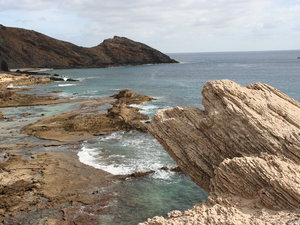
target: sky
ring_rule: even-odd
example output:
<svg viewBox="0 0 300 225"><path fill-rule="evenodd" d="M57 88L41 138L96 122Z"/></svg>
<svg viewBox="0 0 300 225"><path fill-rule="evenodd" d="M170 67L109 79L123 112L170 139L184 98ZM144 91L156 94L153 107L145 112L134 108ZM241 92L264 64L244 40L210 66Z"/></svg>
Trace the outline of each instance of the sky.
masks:
<svg viewBox="0 0 300 225"><path fill-rule="evenodd" d="M144 43L166 53L189 52L251 51L300 49L300 0L0 0L0 25L24 28L37 31L52 37L86 47L91 47L99 44L105 39L115 36L123 36Z"/></svg>

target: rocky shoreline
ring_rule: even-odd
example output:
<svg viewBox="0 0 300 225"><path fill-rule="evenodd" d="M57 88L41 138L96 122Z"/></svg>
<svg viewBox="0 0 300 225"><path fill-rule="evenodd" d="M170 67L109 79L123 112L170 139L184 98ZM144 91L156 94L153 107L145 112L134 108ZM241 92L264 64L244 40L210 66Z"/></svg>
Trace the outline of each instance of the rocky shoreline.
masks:
<svg viewBox="0 0 300 225"><path fill-rule="evenodd" d="M150 123L146 122L149 118L130 105L153 100L153 98L135 93L126 89L110 97L79 100L75 110L43 118L27 125L18 131L38 138L42 142L32 143L19 143L0 147L0 225L21 224L37 224L41 225L98 224L104 223L105 216L113 212L113 207L110 203L114 196L114 184L125 179L134 179L154 173L154 171L138 172L126 175L112 175L106 172L80 163L76 154L80 148L82 141L119 130L135 130L151 133L162 145L180 167L174 168L161 167L161 170L184 171L193 181L210 194L209 200L186 211L173 211L168 214L168 218L155 217L142 224L154 225L175 224L202 224L213 225L226 224L265 225L282 224L295 225L300 223L299 207L300 203L299 137L300 111L300 104L276 89L267 85L258 83L243 87L231 81L209 81L202 90L204 110L189 107L160 110ZM62 99L51 96L44 96L21 94L26 88L6 88L10 86L22 86L52 82L48 78L25 75L15 76L7 74L2 76L0 88L1 97L0 108L9 107L43 105L65 103L74 101L69 99ZM7 118L3 115L1 123L9 122Z"/></svg>
<svg viewBox="0 0 300 225"><path fill-rule="evenodd" d="M274 88L266 84L258 83L243 87L236 83L228 80L206 82L202 90L204 110L192 107L182 108L178 107L159 111L150 123L149 132L158 140L184 173L191 177L194 182L209 193L209 200L185 212L175 211L169 213L167 218L155 217L142 224L149 225L182 224L196 224L217 225L221 224L278 225L293 225L300 224L300 130L300 103Z"/></svg>
<svg viewBox="0 0 300 225"><path fill-rule="evenodd" d="M60 114L40 120L35 123L26 126L21 130L29 135L33 135L39 138L60 141L83 140L92 135L96 136L111 133L112 131L125 130L131 130L133 129L146 132L146 124L140 121L149 119L149 117L140 113L138 108L129 106L132 104L139 104L143 102L153 100L153 98L147 96L136 94L129 90L124 90L117 94L111 97L94 99L86 101L75 111ZM99 107L108 104L113 105L109 108L108 108L106 113L102 112L99 113Z"/></svg>
<svg viewBox="0 0 300 225"><path fill-rule="evenodd" d="M4 162L0 163L1 168L0 179L1 180L0 193L1 210L0 211L0 224L69 224L73 223L80 224L85 224L86 221L95 221L99 222L99 216L101 211L108 210L108 201L113 193L98 191L112 184L109 178L110 174L85 165L79 162L76 155L71 153L45 153L41 150L37 150L36 154L25 154L6 153ZM85 209L88 213L84 213Z"/></svg>
<svg viewBox="0 0 300 225"><path fill-rule="evenodd" d="M153 98L135 93L129 90L124 90L113 96L105 98L97 98L86 100L77 100L80 104L75 111L60 114L44 118L25 127L22 131L39 138L49 140L48 142L34 143L18 143L14 145L0 146L0 224L41 224L45 225L56 224L101 224L103 219L101 215L110 213L111 208L110 201L114 194L112 187L116 181L148 175L150 172L132 174L119 176L115 176L101 170L82 164L78 159L77 153L81 145L81 141L94 136L106 134L113 131L136 129L140 131L146 131L146 123L140 121L150 119L145 115L138 113L139 109L129 105L134 104L139 104L145 101L151 101ZM52 82L49 78L41 77L37 78L29 75L23 75L17 76L0 74L0 79L5 77L10 80L2 81L0 88L1 95L0 108L9 107L43 105L64 103L74 101L69 99L61 99L51 96L43 96L24 94L18 92L27 90L18 88L12 89L6 87L10 85L14 87ZM2 123L8 122L4 114ZM58 150L64 145L64 151ZM11 136L16 135L11 132Z"/></svg>

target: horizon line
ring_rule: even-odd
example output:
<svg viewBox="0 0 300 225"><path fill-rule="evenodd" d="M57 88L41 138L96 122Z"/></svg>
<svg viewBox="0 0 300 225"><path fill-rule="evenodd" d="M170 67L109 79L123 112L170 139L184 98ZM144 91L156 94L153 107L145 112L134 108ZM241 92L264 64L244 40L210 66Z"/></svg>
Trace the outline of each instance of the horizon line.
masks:
<svg viewBox="0 0 300 225"><path fill-rule="evenodd" d="M288 51L300 51L300 47L299 49L279 49L263 50L232 50L216 51L201 51L185 52L169 52L163 54L188 54L205 53L232 53L253 52L271 52Z"/></svg>

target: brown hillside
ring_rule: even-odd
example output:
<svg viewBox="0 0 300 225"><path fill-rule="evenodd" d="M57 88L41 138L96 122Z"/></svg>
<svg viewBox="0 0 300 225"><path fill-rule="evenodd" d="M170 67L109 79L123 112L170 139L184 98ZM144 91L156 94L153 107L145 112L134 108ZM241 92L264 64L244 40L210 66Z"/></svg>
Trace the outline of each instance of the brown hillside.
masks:
<svg viewBox="0 0 300 225"><path fill-rule="evenodd" d="M39 67L64 68L104 67L126 65L134 65L154 63L173 63L177 62L168 56L144 44L122 37L115 36L114 38L104 40L102 43L95 47L90 48L80 47L68 42L58 40L34 31L18 28L6 27L0 24L0 61L5 60L8 64L10 68Z"/></svg>

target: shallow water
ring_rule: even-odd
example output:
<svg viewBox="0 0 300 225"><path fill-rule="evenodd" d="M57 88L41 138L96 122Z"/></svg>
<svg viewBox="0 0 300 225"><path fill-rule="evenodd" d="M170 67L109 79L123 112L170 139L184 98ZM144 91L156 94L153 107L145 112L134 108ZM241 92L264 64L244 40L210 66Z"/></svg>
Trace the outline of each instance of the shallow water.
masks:
<svg viewBox="0 0 300 225"><path fill-rule="evenodd" d="M244 85L256 82L267 83L281 90L296 99L300 100L300 60L296 58L300 55L300 51L275 51L271 52L202 53L184 54L171 54L172 57L183 63L176 64L147 65L139 66L128 66L116 68L56 70L52 73L57 73L73 79L79 79L81 82L56 82L44 85L39 85L34 92L64 91L55 95L76 98L88 98L112 95L125 88L129 88L140 94L145 94L156 98L155 101L143 103L141 112L153 116L157 110L174 106L190 106L201 107L201 91L203 84L209 80L222 79L230 79ZM149 135L134 131L127 132L119 131L105 136L100 136L94 139L82 143L81 149L78 153L79 160L89 165L105 170L114 174L125 174L137 171L155 170L156 172L149 176L137 179L131 179L118 183L115 191L118 197L113 201L114 207L114 214L106 216L108 224L134 224L156 215L165 215L171 210L179 209L184 210L207 198L207 194L199 188L184 175L176 173L159 170L163 166L172 167L176 165L155 139ZM4 113L8 115L19 112L11 112L15 110L33 112L32 119L41 112L49 115L71 109L71 105L62 105L60 106L42 106L19 109L7 109Z"/></svg>

